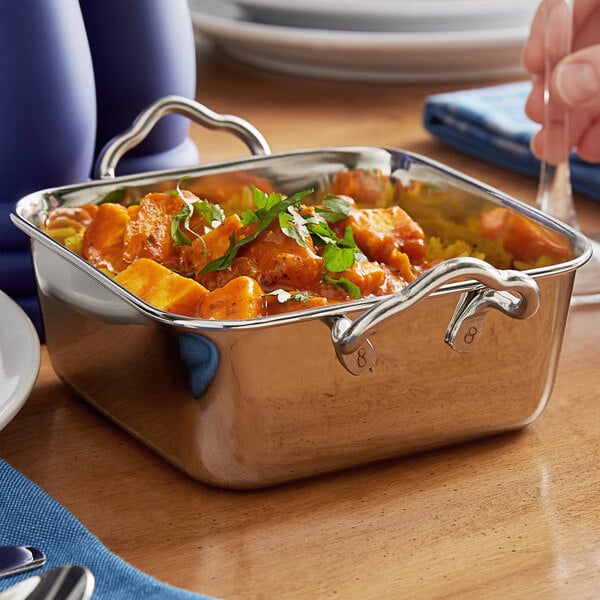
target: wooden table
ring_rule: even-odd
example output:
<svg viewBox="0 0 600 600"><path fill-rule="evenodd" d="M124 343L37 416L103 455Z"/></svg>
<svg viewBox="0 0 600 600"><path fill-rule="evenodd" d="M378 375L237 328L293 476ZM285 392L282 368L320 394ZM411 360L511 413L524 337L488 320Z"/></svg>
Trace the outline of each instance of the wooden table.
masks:
<svg viewBox="0 0 600 600"><path fill-rule="evenodd" d="M174 585L228 599L285 598L598 598L600 590L600 307L572 310L568 320L559 371L550 404L534 424L516 433L271 489L244 493L212 489L186 477L78 399L56 378L44 347L40 377L26 406L0 435L0 456L37 483L73 513L110 549L143 571ZM453 151L430 136L421 126L422 99L428 94L465 86L445 84L410 85L329 83L267 74L232 64L206 52L199 62L198 99L219 112L238 114L259 128L276 151L305 147L364 144L403 148L429 155L529 202L535 197L536 182ZM248 152L235 137L194 127L191 131L205 161L242 156ZM586 227L600 229L600 205L578 198L578 209Z"/></svg>

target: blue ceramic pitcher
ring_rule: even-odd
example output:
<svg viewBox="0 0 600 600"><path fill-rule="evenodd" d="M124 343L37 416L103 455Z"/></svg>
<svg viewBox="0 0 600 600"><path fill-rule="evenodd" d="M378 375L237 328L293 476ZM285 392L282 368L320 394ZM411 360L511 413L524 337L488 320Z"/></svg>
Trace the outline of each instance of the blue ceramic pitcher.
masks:
<svg viewBox="0 0 600 600"><path fill-rule="evenodd" d="M96 129L96 99L92 61L81 11L78 0L0 0L0 288L21 304L41 333L41 323L27 236L18 231L9 220L9 212L15 202L27 193L44 188L85 181L89 176L93 160Z"/></svg>

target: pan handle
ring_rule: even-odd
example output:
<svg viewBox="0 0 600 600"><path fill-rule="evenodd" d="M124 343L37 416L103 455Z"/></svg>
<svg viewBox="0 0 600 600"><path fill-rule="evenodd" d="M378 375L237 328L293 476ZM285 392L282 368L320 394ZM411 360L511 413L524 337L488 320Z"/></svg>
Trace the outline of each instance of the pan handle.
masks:
<svg viewBox="0 0 600 600"><path fill-rule="evenodd" d="M469 257L462 257L444 261L424 273L395 295L379 302L353 321L344 315L339 315L329 319L333 344L338 358L344 367L352 374L358 375L370 369L375 363L376 353L367 335L374 332L389 318L408 309L445 284L458 279L475 279L483 285L462 294L446 332L445 341L450 347L459 352L470 352L481 336L484 315L488 308L494 308L513 318L526 319L533 316L539 308L540 296L538 284L531 276L517 270L498 270L485 261Z"/></svg>
<svg viewBox="0 0 600 600"><path fill-rule="evenodd" d="M109 179L115 177L115 170L118 162L125 153L143 141L160 118L170 113L181 114L210 129L228 129L245 143L254 155L269 155L271 151L269 146L262 134L248 122L236 116L217 113L200 103L184 97L171 95L163 97L151 104L138 115L129 129L108 141L99 154L94 167L94 178L99 179Z"/></svg>

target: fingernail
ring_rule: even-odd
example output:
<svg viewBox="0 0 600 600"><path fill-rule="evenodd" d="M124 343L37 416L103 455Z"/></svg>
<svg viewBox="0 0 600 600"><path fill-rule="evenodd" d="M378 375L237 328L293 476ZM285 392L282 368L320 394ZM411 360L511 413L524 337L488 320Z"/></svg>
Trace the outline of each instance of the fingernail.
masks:
<svg viewBox="0 0 600 600"><path fill-rule="evenodd" d="M592 64L585 62L576 62L559 66L557 71L556 80L557 91L564 101L571 106L582 104L596 97L600 94L600 80L595 68Z"/></svg>

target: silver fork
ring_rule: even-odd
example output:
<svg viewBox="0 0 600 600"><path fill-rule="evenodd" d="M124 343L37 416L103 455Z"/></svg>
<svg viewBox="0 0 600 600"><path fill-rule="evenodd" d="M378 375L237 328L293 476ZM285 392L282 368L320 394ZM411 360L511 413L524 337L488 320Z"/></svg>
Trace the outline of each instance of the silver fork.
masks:
<svg viewBox="0 0 600 600"><path fill-rule="evenodd" d="M544 50L545 54L544 77L544 122L545 136L544 143L547 157L549 151L560 154L560 159L552 162L545 160L541 163L536 205L541 210L576 229L581 229L576 214L572 191L569 158L570 153L569 132L569 112L554 99L550 83L552 70L556 64L572 51L573 25L573 0L556 0L546 2L544 11ZM600 302L600 243L590 240L592 244L592 258L577 272L571 302L572 307Z"/></svg>
<svg viewBox="0 0 600 600"><path fill-rule="evenodd" d="M541 161L540 176L536 205L543 211L574 227L578 227L572 192L569 159L570 147L568 138L569 130L569 112L554 100L550 84L552 70L557 63L571 51L572 43L572 0L557 0L545 3L544 22L544 47L545 55L544 78L544 113L545 149L561 153L560 162Z"/></svg>

